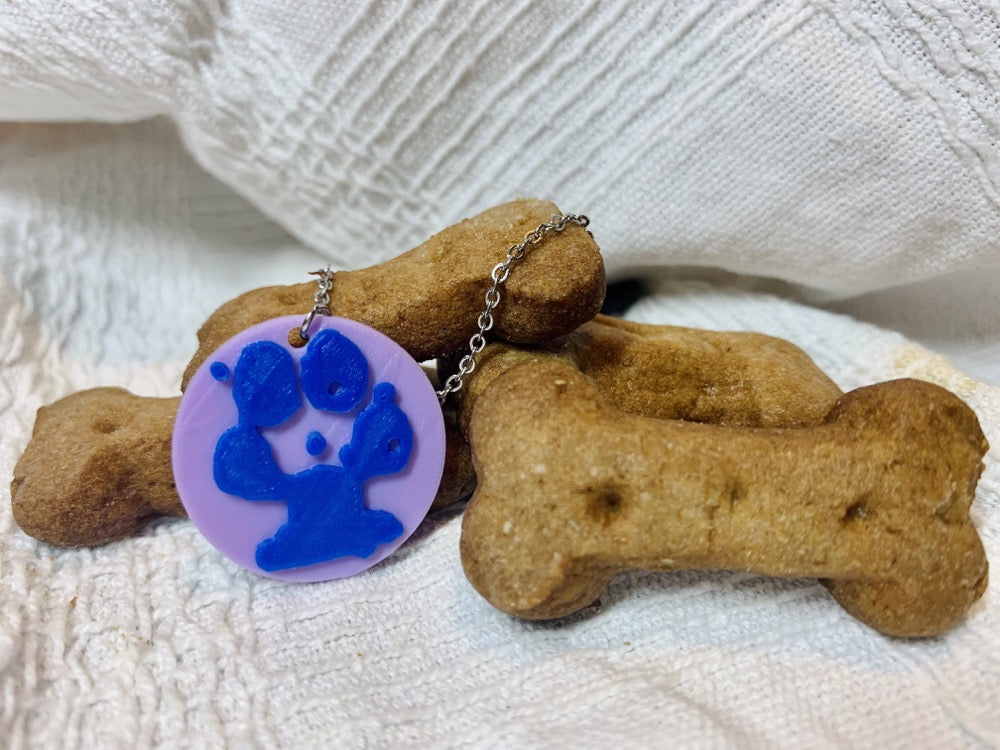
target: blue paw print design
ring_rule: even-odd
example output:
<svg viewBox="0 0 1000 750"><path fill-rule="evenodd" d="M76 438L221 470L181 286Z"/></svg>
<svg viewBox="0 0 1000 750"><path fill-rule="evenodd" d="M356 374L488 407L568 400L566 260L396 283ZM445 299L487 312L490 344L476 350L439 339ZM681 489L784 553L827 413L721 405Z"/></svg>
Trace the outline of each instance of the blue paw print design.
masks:
<svg viewBox="0 0 1000 750"><path fill-rule="evenodd" d="M220 490L249 501L284 501L288 507L287 521L256 547L256 563L262 570L272 572L308 566L347 556L370 557L378 546L401 537L404 527L393 513L366 508L363 486L369 478L403 471L413 449L413 432L407 416L395 402L396 389L390 382L375 383L370 404L356 416L350 441L339 450L340 466L320 463L297 473L283 473L260 429L279 426L292 418L302 404L302 392L315 409L344 414L358 408L368 390L369 364L359 348L335 329L324 329L313 336L301 361L301 388L291 354L276 343L261 340L245 346L240 354L232 378L232 395L238 410L238 422L223 433L216 444L213 462L214 479ZM309 455L320 455L326 447L323 436L314 432L305 440ZM228 379L220 367L217 378Z"/></svg>

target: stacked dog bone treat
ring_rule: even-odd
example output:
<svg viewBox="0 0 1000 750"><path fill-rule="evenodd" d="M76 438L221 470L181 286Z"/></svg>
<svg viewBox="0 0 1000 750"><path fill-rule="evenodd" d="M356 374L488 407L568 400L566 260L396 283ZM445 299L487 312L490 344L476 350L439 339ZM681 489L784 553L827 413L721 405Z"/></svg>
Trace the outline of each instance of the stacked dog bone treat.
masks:
<svg viewBox="0 0 1000 750"><path fill-rule="evenodd" d="M598 247L582 227L551 235L516 266L505 286L490 344L453 404L446 406L448 453L436 509L465 498L476 487L463 519L461 561L471 583L493 606L520 617L553 619L591 604L617 572L634 568L664 570L714 568L820 578L844 609L881 632L907 637L940 634L956 624L987 586L987 560L968 515L987 445L974 414L954 395L924 382L896 381L844 394L799 348L768 336L632 324L597 315L604 293L604 271ZM96 545L133 534L154 516L185 514L173 486L170 464L171 432L180 399L141 398L118 388L79 392L40 410L32 439L16 467L11 489L15 519L31 536L63 546ZM489 282L488 272L512 243L559 211L549 202L524 200L496 207L445 230L406 254L379 266L336 274L330 312L360 321L388 334L419 360L437 357L445 373L466 345ZM307 310L314 287L304 284L251 291L217 309L199 332L199 347L181 386L220 343L254 323Z"/></svg>

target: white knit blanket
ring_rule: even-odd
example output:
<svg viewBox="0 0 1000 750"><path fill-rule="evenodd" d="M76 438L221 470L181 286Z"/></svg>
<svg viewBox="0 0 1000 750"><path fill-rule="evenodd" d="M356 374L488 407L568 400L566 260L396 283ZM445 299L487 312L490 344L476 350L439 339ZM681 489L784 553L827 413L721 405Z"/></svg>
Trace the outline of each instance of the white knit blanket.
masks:
<svg viewBox="0 0 1000 750"><path fill-rule="evenodd" d="M628 313L639 321L770 332L801 345L844 389L903 375L929 379L955 391L977 411L992 444L1000 447L1000 185L1000 11L987 3L807 2L389 2L221 0L14 2L0 8L0 231L0 746L69 748L196 747L618 747L1000 747L1000 608L994 585L958 628L943 638L906 642L883 637L848 617L816 582L717 572L623 575L595 608L555 625L522 623L493 610L465 581L458 559L459 515L433 517L394 557L357 578L295 586L257 577L222 559L186 520L160 521L138 537L91 550L57 550L23 535L11 519L6 481L29 438L36 408L77 389L116 384L145 395L174 395L202 319L223 301L253 286L300 281L325 256L346 269L393 256L456 220L521 194L553 199L567 211L588 213L613 277L641 273L653 292ZM1000 465L991 451L973 512L991 562L1000 561Z"/></svg>

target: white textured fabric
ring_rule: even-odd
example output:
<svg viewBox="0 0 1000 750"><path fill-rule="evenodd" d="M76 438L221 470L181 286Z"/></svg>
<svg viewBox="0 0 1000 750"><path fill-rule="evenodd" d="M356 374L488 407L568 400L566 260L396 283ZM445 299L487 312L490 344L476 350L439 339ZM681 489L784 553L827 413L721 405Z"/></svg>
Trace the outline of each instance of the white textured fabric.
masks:
<svg viewBox="0 0 1000 750"><path fill-rule="evenodd" d="M569 3L560 0L474 1L194 0L175 2L96 0L57 3L15 0L0 11L0 120L132 120L163 113L176 119L186 144L208 171L234 187L298 237L349 267L391 256L453 221L518 195L547 196L566 208L586 210L600 227L611 272L669 262L688 263L782 278L843 295L928 278L944 271L1000 264L1000 105L1000 12L993 3L964 2L843 4L830 1Z"/></svg>
<svg viewBox="0 0 1000 750"><path fill-rule="evenodd" d="M157 119L135 124L0 124L0 477L7 477L29 437L36 408L76 389L117 384L145 395L173 395L202 319L223 300L256 285L297 281L323 255L351 267L393 255L464 215L519 194L551 197L565 209L589 213L613 274L674 264L717 267L804 284L807 288L720 277L712 283L647 272L654 294L629 312L637 320L769 332L798 342L846 389L903 374L930 379L954 390L977 410L991 443L1000 446L1000 389L966 378L945 359L893 332L811 306L804 300L887 323L958 358L987 381L1000 363L1000 311L992 281L998 278L998 11L984 4L867 5L863 11L832 3L425 3L79 2L9 3L0 10L0 120ZM466 584L458 560L459 516L438 516L386 564L350 580L298 587L253 577L220 558L187 521L160 521L136 538L92 550L57 550L28 538L13 524L4 479L0 504L0 745L13 747L278 746L684 747L1000 746L1000 661L995 648L1000 616L992 586L961 626L944 638L910 643L884 638L849 618L816 583L723 573L633 574L618 578L596 608L560 624L523 624L494 611ZM1000 466L991 452L973 513L991 561L1000 559Z"/></svg>

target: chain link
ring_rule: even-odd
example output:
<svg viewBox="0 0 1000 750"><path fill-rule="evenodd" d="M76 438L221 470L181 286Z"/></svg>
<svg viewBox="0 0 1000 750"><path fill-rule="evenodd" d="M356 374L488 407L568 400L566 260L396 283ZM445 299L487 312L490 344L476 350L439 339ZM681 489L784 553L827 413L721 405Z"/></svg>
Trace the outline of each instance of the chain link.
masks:
<svg viewBox="0 0 1000 750"><path fill-rule="evenodd" d="M586 228L590 221L585 215L563 214L552 216L549 222L543 223L527 234L521 242L511 245L506 252L506 260L496 264L489 275L493 283L484 296L485 307L477 319L478 330L469 340L469 352L458 362L458 370L447 378L441 390L437 391L438 400L443 403L449 394L459 391L464 385L464 379L476 369L476 357L486 346L485 333L492 329L494 324L493 312L501 301L500 287L507 281L513 266L524 258L530 248L540 243L551 232L561 232L570 224Z"/></svg>
<svg viewBox="0 0 1000 750"><path fill-rule="evenodd" d="M334 272L328 264L325 269L309 272L312 275L318 276L317 282L317 289L313 296L314 306L305 317L299 329L299 335L303 341L308 341L310 337L308 331L316 315L320 314L328 316L332 314L329 307L330 299L329 293L332 288Z"/></svg>

